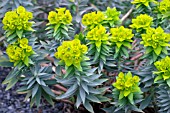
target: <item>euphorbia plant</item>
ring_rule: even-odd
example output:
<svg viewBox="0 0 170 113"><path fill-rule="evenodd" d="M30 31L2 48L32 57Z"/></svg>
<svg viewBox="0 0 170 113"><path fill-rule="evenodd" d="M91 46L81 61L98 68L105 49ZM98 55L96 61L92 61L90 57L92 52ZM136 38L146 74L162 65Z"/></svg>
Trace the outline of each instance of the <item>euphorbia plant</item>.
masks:
<svg viewBox="0 0 170 113"><path fill-rule="evenodd" d="M66 73L63 75L62 73L60 76L56 77L57 82L62 84L68 88L67 92L62 95L58 96L57 99L61 99L70 97L74 95L76 96L76 103L75 103L77 108L82 104L88 111L93 112L94 112L90 102L94 102L99 103L106 101L109 101L109 99L103 96L104 92L106 89L107 88L97 88L97 86L102 85L102 83L106 81L108 79L102 79L98 78L101 77L101 74L96 74L95 71L98 68L91 69L90 66L90 62L88 62L86 61L90 59L87 57L86 56L87 50L87 46L83 45L81 45L80 40L76 39L75 39L71 41L64 41L61 46L58 47L56 52L55 55L56 58L61 59L59 65L63 65L65 68L66 69Z"/></svg>
<svg viewBox="0 0 170 113"><path fill-rule="evenodd" d="M129 110L133 109L131 110L139 109L134 105L140 102L142 98L142 93L139 86L139 80L140 80L138 76L132 76L131 72L129 72L126 74L125 74L121 72L120 72L117 78L115 83L113 83L113 85L115 88L113 90L114 99L116 99L113 101L116 101L115 105L119 107L118 109L120 110L121 108L125 108L125 112L129 112Z"/></svg>

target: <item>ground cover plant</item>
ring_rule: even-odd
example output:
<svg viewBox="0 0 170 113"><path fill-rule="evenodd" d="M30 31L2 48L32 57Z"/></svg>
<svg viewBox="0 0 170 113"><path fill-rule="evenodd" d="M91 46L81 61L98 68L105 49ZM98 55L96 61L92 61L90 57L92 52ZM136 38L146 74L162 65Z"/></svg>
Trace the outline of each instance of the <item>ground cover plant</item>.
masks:
<svg viewBox="0 0 170 113"><path fill-rule="evenodd" d="M169 55L170 29L170 15L170 0L164 0L160 1L152 0L137 0L131 1L131 9L124 14L120 7L115 7L111 6L106 8L101 7L101 10L97 7L101 2L72 0L60 3L60 1L56 2L58 6L53 6L53 9L48 10L46 17L43 21L39 17L35 17L36 10L41 16L41 12L39 7L32 9L32 2L22 2L18 0L16 7L10 10L3 8L6 12L2 18L3 34L3 40L6 50L0 56L0 66L5 67L11 67L12 69L2 84L6 84L6 90L11 89L17 82L20 86L17 93L26 95L25 100L30 98L30 107L35 106L39 107L45 100L53 106L55 101L61 101L69 103L77 109L83 109L91 113L95 113L95 106L98 105L103 112L112 113L116 113L144 112L146 108L152 108L156 112L170 112L169 94L170 90L170 59ZM12 3L7 0L4 4L8 5Z"/></svg>

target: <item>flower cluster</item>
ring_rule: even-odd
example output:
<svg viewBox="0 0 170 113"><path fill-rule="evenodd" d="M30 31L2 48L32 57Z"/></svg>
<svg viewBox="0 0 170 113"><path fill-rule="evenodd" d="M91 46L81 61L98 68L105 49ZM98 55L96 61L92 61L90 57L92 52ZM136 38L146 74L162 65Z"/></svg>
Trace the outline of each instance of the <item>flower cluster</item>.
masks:
<svg viewBox="0 0 170 113"><path fill-rule="evenodd" d="M80 66L81 61L84 60L83 58L88 49L86 45L81 45L81 43L79 39L75 39L71 41L64 41L61 46L60 45L57 49L57 52L55 53L55 57L59 59L61 59L61 61L63 61L66 65L67 66L75 65L73 66L77 67Z"/></svg>
<svg viewBox="0 0 170 113"><path fill-rule="evenodd" d="M167 14L165 15L170 16L170 0L162 0L160 3L159 10L162 14Z"/></svg>
<svg viewBox="0 0 170 113"><path fill-rule="evenodd" d="M125 74L121 72L120 72L117 79L115 83L113 83L113 86L119 91L120 91L119 99L123 99L121 98L126 97L132 93L141 92L141 91L138 85L139 85L139 82L140 80L138 76L133 76L133 78L131 72L129 72L126 74Z"/></svg>
<svg viewBox="0 0 170 113"><path fill-rule="evenodd" d="M28 39L26 38L21 38L23 39L19 39L18 42L17 42L14 44L12 44L8 45L7 50L6 48L6 53L8 54L10 61L10 62L19 63L21 61L23 61L26 65L28 64L27 61L24 60L28 60L28 57L33 54L33 50L31 46L28 45Z"/></svg>
<svg viewBox="0 0 170 113"><path fill-rule="evenodd" d="M157 69L157 72L153 72L158 75L157 79L154 79L157 81L159 79L164 79L165 80L170 79L170 66L169 61L170 63L170 57L166 56L168 57L164 57L166 58L160 60L160 61L155 62L154 64Z"/></svg>
<svg viewBox="0 0 170 113"><path fill-rule="evenodd" d="M100 48L102 43L104 42L105 43L108 39L108 34L106 34L106 30L105 27L102 26L102 25L98 25L100 26L97 26L87 33L87 34L86 38L92 42L90 43L95 43L96 47Z"/></svg>
<svg viewBox="0 0 170 113"><path fill-rule="evenodd" d="M161 52L163 48L163 47L170 46L170 44L168 44L170 41L170 34L165 33L163 29L160 27L159 27L155 29L153 28L149 28L146 30L146 34L142 34L142 40L144 40L140 43L142 44L146 47L152 47L157 55L159 55Z"/></svg>
<svg viewBox="0 0 170 113"><path fill-rule="evenodd" d="M49 12L48 19L50 24L62 24L67 25L65 24L70 24L72 20L72 16L69 10L66 10L66 8L57 8L56 11L58 12L53 11Z"/></svg>
<svg viewBox="0 0 170 113"><path fill-rule="evenodd" d="M135 7L138 8L142 5L146 6L147 7L150 5L148 4L152 2L157 3L155 0L135 0L131 3L134 4L138 5Z"/></svg>
<svg viewBox="0 0 170 113"><path fill-rule="evenodd" d="M115 28L111 28L110 31L112 35L111 39L110 39L112 43L114 43L118 45L118 47L119 49L124 42L126 47L127 42L128 43L133 41L131 40L134 35L133 33L132 35L132 30L127 28L124 28L122 25L121 27Z"/></svg>
<svg viewBox="0 0 170 113"><path fill-rule="evenodd" d="M3 29L6 30L13 30L11 31L16 30L25 30L32 31L33 29L31 27L33 23L34 22L29 22L29 19L30 21L33 17L33 14L30 12L26 11L26 9L24 7L20 6L18 8L13 11L10 11L6 13L3 19L2 23L4 24Z"/></svg>
<svg viewBox="0 0 170 113"><path fill-rule="evenodd" d="M105 18L104 13L100 12L102 11L98 11L96 12L92 12L84 15L82 19L82 23L86 26L87 26L91 29L100 24L101 24L101 21L102 23Z"/></svg>
<svg viewBox="0 0 170 113"><path fill-rule="evenodd" d="M105 13L106 15L106 19L104 19L110 22L108 23L112 24L110 25L118 23L120 20L119 15L120 17L120 12L117 11L116 8L112 8L112 9L109 7L107 7L107 9Z"/></svg>
<svg viewBox="0 0 170 113"><path fill-rule="evenodd" d="M140 15L135 18L137 19L132 19L132 25L130 25L130 27L136 29L137 31L138 32L144 29L146 30L148 28L152 25L153 18L146 14L140 14Z"/></svg>

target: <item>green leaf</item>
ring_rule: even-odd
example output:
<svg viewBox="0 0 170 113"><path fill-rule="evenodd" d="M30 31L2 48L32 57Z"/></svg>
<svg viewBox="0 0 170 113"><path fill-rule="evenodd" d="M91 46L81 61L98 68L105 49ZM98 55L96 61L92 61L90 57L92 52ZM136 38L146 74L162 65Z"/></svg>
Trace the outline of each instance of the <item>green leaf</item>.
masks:
<svg viewBox="0 0 170 113"><path fill-rule="evenodd" d="M42 87L45 92L53 97L55 97L54 93L52 92L50 88L46 86L42 86Z"/></svg>
<svg viewBox="0 0 170 113"><path fill-rule="evenodd" d="M132 92L129 96L128 94L128 98L131 104L134 105L133 94Z"/></svg>
<svg viewBox="0 0 170 113"><path fill-rule="evenodd" d="M24 63L27 67L29 64L29 60L28 55L26 58L25 56Z"/></svg>
<svg viewBox="0 0 170 113"><path fill-rule="evenodd" d="M91 100L92 102L101 103L99 99L95 96L92 94L91 94L87 96L87 99Z"/></svg>
<svg viewBox="0 0 170 113"><path fill-rule="evenodd" d="M55 32L56 32L60 26L62 24L57 24L56 26L55 24L54 31Z"/></svg>
<svg viewBox="0 0 170 113"><path fill-rule="evenodd" d="M170 87L170 79L167 79L166 81L169 87Z"/></svg>
<svg viewBox="0 0 170 113"><path fill-rule="evenodd" d="M53 107L54 105L54 103L49 95L45 92L41 94L43 95L43 96Z"/></svg>
<svg viewBox="0 0 170 113"><path fill-rule="evenodd" d="M7 91L8 90L14 86L18 81L19 80L15 77L16 78L12 78L12 79L8 84L5 90Z"/></svg>
<svg viewBox="0 0 170 113"><path fill-rule="evenodd" d="M143 102L141 103L139 108L142 109L146 109L144 108L148 107L149 103L150 105L151 100L151 96L152 95L148 96L144 99L146 100L141 101Z"/></svg>
<svg viewBox="0 0 170 113"><path fill-rule="evenodd" d="M79 107L82 101L79 93L77 96L76 103L75 104L77 108Z"/></svg>
<svg viewBox="0 0 170 113"><path fill-rule="evenodd" d="M42 94L41 89L42 88L38 88L38 90L35 96L36 100L36 104L39 108L41 97L41 92Z"/></svg>
<svg viewBox="0 0 170 113"><path fill-rule="evenodd" d="M16 32L17 36L21 39L22 38L23 30L16 30Z"/></svg>
<svg viewBox="0 0 170 113"><path fill-rule="evenodd" d="M153 48L151 47L146 47L146 54L151 53L149 52L153 51Z"/></svg>
<svg viewBox="0 0 170 113"><path fill-rule="evenodd" d="M132 45L128 42L123 42L123 45L131 49Z"/></svg>
<svg viewBox="0 0 170 113"><path fill-rule="evenodd" d="M160 46L158 46L158 47L154 49L154 52L157 54L155 55L160 55L161 51L162 51L162 47Z"/></svg>
<svg viewBox="0 0 170 113"><path fill-rule="evenodd" d="M88 95L89 93L89 91L86 83L84 82L83 81L81 85L82 87L86 92Z"/></svg>
<svg viewBox="0 0 170 113"><path fill-rule="evenodd" d="M39 86L37 83L32 90L32 99L34 97L38 90Z"/></svg>
<svg viewBox="0 0 170 113"><path fill-rule="evenodd" d="M75 84L68 89L67 92L60 96L56 97L56 99L60 99L67 98L71 96L77 91L78 85L76 82Z"/></svg>
<svg viewBox="0 0 170 113"><path fill-rule="evenodd" d="M154 84L155 83L159 80L163 78L162 75L158 75L154 80Z"/></svg>
<svg viewBox="0 0 170 113"><path fill-rule="evenodd" d="M94 113L93 109L90 103L88 103L90 102L86 100L84 104L83 103L84 106L89 112Z"/></svg>
<svg viewBox="0 0 170 113"><path fill-rule="evenodd" d="M124 96L124 95L123 91L120 91L119 98L120 101Z"/></svg>
<svg viewBox="0 0 170 113"><path fill-rule="evenodd" d="M119 47L121 47L123 43L121 42L117 42L116 44L119 49L121 48Z"/></svg>
<svg viewBox="0 0 170 113"><path fill-rule="evenodd" d="M86 94L83 88L81 86L79 89L79 93L82 101L84 105L85 102L86 96Z"/></svg>

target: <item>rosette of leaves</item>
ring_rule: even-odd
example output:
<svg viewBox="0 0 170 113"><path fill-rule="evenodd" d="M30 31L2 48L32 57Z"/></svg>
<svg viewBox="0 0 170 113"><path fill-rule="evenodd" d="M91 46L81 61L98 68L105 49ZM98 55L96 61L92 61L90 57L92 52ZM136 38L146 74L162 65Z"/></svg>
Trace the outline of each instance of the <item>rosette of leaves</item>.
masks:
<svg viewBox="0 0 170 113"><path fill-rule="evenodd" d="M56 84L56 81L52 80L51 77L53 76L52 71L52 67L50 66L46 67L42 67L36 64L36 65L30 68L31 69L27 69L21 73L23 74L22 75L20 79L21 81L20 83L21 87L16 91L20 94L26 94L25 100L29 99L30 97L30 104L31 108L35 103L38 108L41 102L42 97L48 101L51 105L55 105L54 104L52 100L54 97L55 99L55 95L51 90L49 86L52 85Z"/></svg>
<svg viewBox="0 0 170 113"><path fill-rule="evenodd" d="M159 3L155 0L135 0L131 2L132 4L136 5L136 11L135 12L136 14L145 13L149 14L153 9L155 9L158 4Z"/></svg>
<svg viewBox="0 0 170 113"><path fill-rule="evenodd" d="M137 33L135 33L136 37L142 37L140 35L141 33L145 33L147 28L150 28L153 23L153 18L146 14L141 14L134 19L132 19L132 24L129 26L133 29L136 30Z"/></svg>
<svg viewBox="0 0 170 113"><path fill-rule="evenodd" d="M110 48L109 46L110 44L108 40L109 40L108 36L110 35L106 33L106 31L105 27L101 26L103 25L98 25L100 26L97 26L87 33L86 39L90 41L89 42L88 44L90 45L90 48L88 53L91 57L92 55L92 57L94 64L96 64L98 67L99 74L103 69L103 66L108 64L106 63L107 59L108 55L109 57Z"/></svg>
<svg viewBox="0 0 170 113"><path fill-rule="evenodd" d="M56 11L53 11L49 12L48 18L49 22L47 25L46 31L47 30L49 31L46 33L48 37L53 38L53 36L55 40L61 41L65 39L69 39L69 35L68 32L69 30L73 30L72 26L71 28L72 23L71 25L72 20L72 16L69 10L66 10L66 8L56 8Z"/></svg>
<svg viewBox="0 0 170 113"><path fill-rule="evenodd" d="M168 62L170 61L170 57L168 56L164 57L166 58L161 59L161 60L154 63L155 67L156 67L157 71L152 72L157 75L154 81L155 84L158 80L160 84L161 80L162 82L166 82L169 87L170 87L170 69L169 71L170 67L170 64Z"/></svg>
<svg viewBox="0 0 170 113"><path fill-rule="evenodd" d="M150 64L151 64L161 58L163 58L168 54L167 47L169 47L170 46L169 41L170 43L170 34L165 33L163 29L160 27L159 27L155 29L153 28L149 28L146 30L146 34L142 34L142 39L141 44L143 44L145 48L145 56L144 54L143 58L148 58L150 60Z"/></svg>
<svg viewBox="0 0 170 113"><path fill-rule="evenodd" d="M168 0L162 0L159 4L158 8L159 12L163 15L163 19L164 18L170 17L170 1Z"/></svg>
<svg viewBox="0 0 170 113"><path fill-rule="evenodd" d="M128 112L132 110L137 111L141 111L139 112L143 111L141 110L138 108L137 108L136 104L142 101L142 92L139 86L139 82L140 80L138 76L132 76L131 72L130 71L126 74L125 74L121 72L120 72L117 78L115 83L113 83L114 88L113 91L113 96L115 103L113 104L117 107L119 107L115 110L117 111L121 109L124 109L126 113L127 112Z"/></svg>
<svg viewBox="0 0 170 113"><path fill-rule="evenodd" d="M94 12L88 13L84 15L83 14L82 23L83 25L87 26L87 29L90 30L101 24L102 24L103 20L104 22L105 17L104 13L100 11L96 11L98 12Z"/></svg>
<svg viewBox="0 0 170 113"><path fill-rule="evenodd" d="M62 45L58 47L55 57L61 59L60 63L61 62L65 63L63 64L59 63L59 65L64 66L65 66L66 74L62 74L56 77L57 82L60 83L68 88L67 92L57 97L57 99L61 99L70 97L75 96L76 103L75 104L77 108L82 104L87 110L93 113L94 113L93 109L90 103L91 102L101 103L101 102L105 101L109 101L109 99L103 96L104 92L106 89L107 88L97 88L97 86L102 85L102 83L106 81L108 79L100 79L98 78L102 75L100 74L96 74L95 72L97 68L93 68L91 69L90 65L91 65L88 61L87 63L87 59L85 55L87 51L87 47L85 45L81 45L80 41L77 39L72 40L74 41L64 41Z"/></svg>
<svg viewBox="0 0 170 113"><path fill-rule="evenodd" d="M23 37L25 37L25 33L31 31L35 31L32 28L32 24L35 22L31 21L30 21L33 17L32 13L27 11L26 10L24 7L20 6L18 8L12 11L8 11L5 15L2 21L3 25L4 25L3 28L5 30L5 34L7 38L7 42L11 44L17 41L18 37L21 39Z"/></svg>
<svg viewBox="0 0 170 113"><path fill-rule="evenodd" d="M32 46L29 46L28 43L28 39L26 38L21 38L23 39L19 39L18 42L17 42L13 44L8 45L6 51L6 52L9 58L9 61L14 63L14 66L18 65L21 66L24 64L27 66L30 66L28 65L33 64L32 60L30 58L31 55L35 54L35 53L32 48Z"/></svg>
<svg viewBox="0 0 170 113"><path fill-rule="evenodd" d="M117 26L121 24L121 21L119 17L121 13L122 12L117 11L117 10L114 6L114 8L107 7L107 10L104 12L105 16L105 21L103 22L104 26L106 24L110 24L106 26L110 26L108 27L111 28Z"/></svg>
<svg viewBox="0 0 170 113"><path fill-rule="evenodd" d="M110 40L112 45L115 52L114 55L114 59L120 58L124 56L126 57L124 58L129 58L129 54L127 48L129 48L130 50L131 46L131 42L133 42L132 37L133 39L134 34L132 34L132 30L127 28L125 28L122 26L115 28L111 28L110 31L111 35L112 33Z"/></svg>
<svg viewBox="0 0 170 113"><path fill-rule="evenodd" d="M83 25L87 26L88 31L89 30L93 30L92 29L99 25L102 25L110 28L112 27L116 27L114 26L120 25L121 22L119 16L120 16L120 12L117 11L116 8L113 8L107 7L107 10L104 12L99 11L95 12L88 13L84 15L83 14L82 23Z"/></svg>

